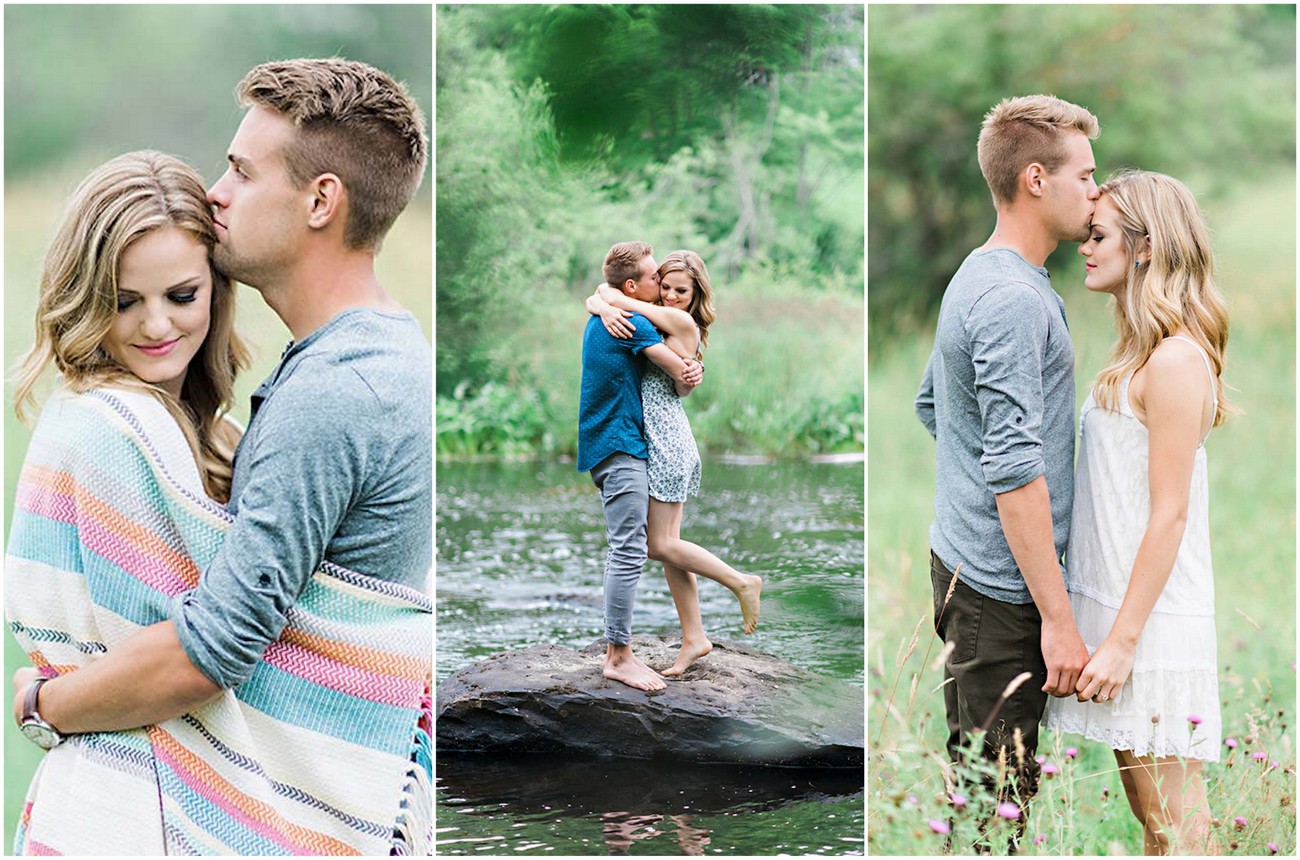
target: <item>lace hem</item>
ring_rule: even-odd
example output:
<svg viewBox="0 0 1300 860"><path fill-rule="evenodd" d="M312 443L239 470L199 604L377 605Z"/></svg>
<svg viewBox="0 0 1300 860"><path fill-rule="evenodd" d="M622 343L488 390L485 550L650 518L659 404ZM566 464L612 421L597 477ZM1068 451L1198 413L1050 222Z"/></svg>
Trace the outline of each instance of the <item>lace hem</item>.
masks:
<svg viewBox="0 0 1300 860"><path fill-rule="evenodd" d="M1115 750L1130 750L1134 755L1160 757L1176 756L1207 762L1218 762L1220 758L1218 732L1213 737L1189 735L1189 740L1180 741L1168 736L1157 738L1122 729L1107 728L1077 717L1054 716L1044 721L1045 728L1056 732L1080 735L1090 741L1101 743Z"/></svg>

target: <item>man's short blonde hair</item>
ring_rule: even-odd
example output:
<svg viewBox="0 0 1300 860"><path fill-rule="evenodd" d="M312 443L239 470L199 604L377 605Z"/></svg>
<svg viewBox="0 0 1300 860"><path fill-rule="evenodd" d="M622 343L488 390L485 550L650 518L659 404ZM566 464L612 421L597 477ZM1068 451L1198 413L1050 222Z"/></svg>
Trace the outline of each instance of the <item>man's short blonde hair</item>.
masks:
<svg viewBox="0 0 1300 860"><path fill-rule="evenodd" d="M295 140L282 152L291 181L300 188L326 172L339 176L346 190L349 204L344 240L347 247L375 249L420 185L427 158L427 142L422 111L403 85L379 69L360 62L333 58L272 61L251 69L235 90L241 106L259 106L285 115L296 127Z"/></svg>
<svg viewBox="0 0 1300 860"><path fill-rule="evenodd" d="M1050 95L1030 95L1005 99L989 111L984 118L978 144L978 162L996 204L1013 203L1017 192L1019 175L1031 163L1040 163L1050 173L1055 173L1067 157L1066 134L1071 131L1081 132L1091 140L1097 137L1100 129L1097 118L1087 109Z"/></svg>
<svg viewBox="0 0 1300 860"><path fill-rule="evenodd" d="M639 241L617 243L609 249L603 264L603 273L606 283L615 289L622 290L624 283L629 279L636 281L641 277L641 261L646 257L653 254L652 247L647 243Z"/></svg>

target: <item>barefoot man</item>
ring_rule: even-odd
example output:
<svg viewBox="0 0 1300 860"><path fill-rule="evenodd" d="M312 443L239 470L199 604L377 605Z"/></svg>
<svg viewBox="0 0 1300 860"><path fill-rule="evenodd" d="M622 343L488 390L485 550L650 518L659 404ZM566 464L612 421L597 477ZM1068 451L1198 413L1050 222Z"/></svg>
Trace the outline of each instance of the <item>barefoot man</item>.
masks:
<svg viewBox="0 0 1300 860"><path fill-rule="evenodd" d="M577 471L588 471L601 495L607 529L608 551L604 573L606 654L602 671L605 677L648 692L665 688L662 677L639 660L631 651L631 620L638 583L647 559L646 531L649 499L640 379L648 358L679 382L694 388L703 376L699 363L680 358L663 340L649 320L637 313L627 320L635 329L629 338L615 338L606 330L599 316L589 316L583 340ZM659 299L659 280L651 246L641 241L615 244L604 259L604 281L633 298L652 303Z"/></svg>

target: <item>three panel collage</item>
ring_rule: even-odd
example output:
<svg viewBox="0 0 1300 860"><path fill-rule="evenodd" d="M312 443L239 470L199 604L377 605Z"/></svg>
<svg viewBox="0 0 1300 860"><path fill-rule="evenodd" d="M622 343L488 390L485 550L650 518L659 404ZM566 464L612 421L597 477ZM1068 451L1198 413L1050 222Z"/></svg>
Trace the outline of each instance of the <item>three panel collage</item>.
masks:
<svg viewBox="0 0 1300 860"><path fill-rule="evenodd" d="M4 660L13 714L3 732L4 852L15 855L853 856L1199 854L1295 855L1296 5L322 3L277 4L4 4Z"/></svg>

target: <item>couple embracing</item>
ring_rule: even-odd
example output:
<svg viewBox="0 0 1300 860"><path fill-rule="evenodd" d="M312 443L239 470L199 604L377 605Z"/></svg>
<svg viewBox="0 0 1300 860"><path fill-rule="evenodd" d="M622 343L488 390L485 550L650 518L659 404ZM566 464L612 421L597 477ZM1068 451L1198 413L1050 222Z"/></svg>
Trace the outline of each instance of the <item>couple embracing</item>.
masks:
<svg viewBox="0 0 1300 860"><path fill-rule="evenodd" d="M589 472L600 493L607 527L608 550L604 574L605 678L642 690L664 690L664 676L678 677L713 648L703 628L695 574L710 578L731 590L739 600L745 634L754 631L760 612L761 577L740 573L703 548L680 537L684 505L688 495L698 494L701 470L700 456L681 401L703 380L702 351L707 344L708 328L714 321L713 288L704 261L693 251L674 251L657 266L650 244L626 241L610 248L603 263L604 282L586 302L589 317L583 339L577 470ZM647 557L661 561L681 624L682 646L674 663L659 673L638 659L631 648L631 624L636 592Z"/></svg>
<svg viewBox="0 0 1300 860"><path fill-rule="evenodd" d="M10 628L34 665L14 677L14 716L26 737L46 751L28 792L15 838L14 853L137 856L173 854L429 854L432 848L431 741L432 382L431 351L416 319L385 292L373 268L380 243L421 182L428 150L422 113L401 83L364 63L332 59L270 62L249 71L236 90L246 113L227 151L228 169L209 190L192 166L156 151L124 154L93 171L73 193L40 273L35 344L21 363L14 398L21 417L46 369L58 371L58 387L43 405L18 484L5 564L5 609ZM255 390L247 428L229 419L235 377L249 358L235 327L235 280L255 288L293 334L273 373Z"/></svg>
<svg viewBox="0 0 1300 860"><path fill-rule="evenodd" d="M1019 804L1020 833L1040 775L1035 758L1040 720L1056 731L1077 733L1113 749L1130 808L1143 827L1145 853L1213 850L1201 763L1219 761L1220 732L1205 442L1230 411L1221 382L1229 320L1215 281L1207 228L1194 197L1181 182L1161 174L1126 169L1097 187L1091 141L1099 135L1098 121L1088 110L1047 95L1006 99L986 114L977 154L998 215L990 240L968 256L944 292L933 350L915 406L937 444L935 516L930 532L936 632L945 643L945 701L952 761L971 732L986 728L982 756L995 763L1003 755L1015 777L998 799ZM1080 242L1086 289L1111 297L1118 338L1082 409L1077 469L1074 434L1074 353L1063 300L1053 289L1044 262L1060 241Z"/></svg>

